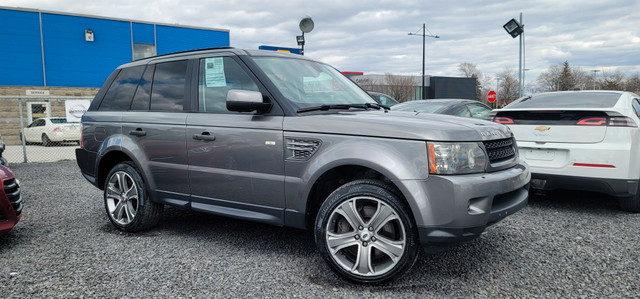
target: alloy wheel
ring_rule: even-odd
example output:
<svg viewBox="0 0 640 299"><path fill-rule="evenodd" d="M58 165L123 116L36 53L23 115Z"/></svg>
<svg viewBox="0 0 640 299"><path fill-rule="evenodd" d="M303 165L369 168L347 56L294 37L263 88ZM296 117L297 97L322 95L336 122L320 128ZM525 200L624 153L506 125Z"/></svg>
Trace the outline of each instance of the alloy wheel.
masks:
<svg viewBox="0 0 640 299"><path fill-rule="evenodd" d="M123 171L119 171L112 174L109 181L106 193L106 202L109 215L114 221L121 225L127 225L133 221L139 208L139 196L137 187L134 181L130 175Z"/></svg>
<svg viewBox="0 0 640 299"><path fill-rule="evenodd" d="M344 201L333 210L327 223L325 238L329 252L333 260L344 270L359 276L380 276L393 269L403 256L407 242L404 227L397 211L383 201L373 197L365 196L359 196Z"/></svg>

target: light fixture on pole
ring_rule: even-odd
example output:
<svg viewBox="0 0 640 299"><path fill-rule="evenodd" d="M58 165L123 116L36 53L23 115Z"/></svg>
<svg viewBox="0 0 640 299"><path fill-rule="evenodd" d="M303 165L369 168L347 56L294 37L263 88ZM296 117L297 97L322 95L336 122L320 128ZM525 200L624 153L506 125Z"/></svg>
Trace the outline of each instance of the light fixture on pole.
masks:
<svg viewBox="0 0 640 299"><path fill-rule="evenodd" d="M408 33L408 35L415 35L420 36L420 34L423 38L422 57L422 78L421 93L421 97L422 99L426 99L425 94L425 38L427 37L440 38L439 36L431 34L427 35L426 32L426 26L423 22L422 34L414 33Z"/></svg>
<svg viewBox="0 0 640 299"><path fill-rule="evenodd" d="M596 90L596 80L597 72L601 71L599 70L594 70L596 69L590 71L594 72L593 73L593 90Z"/></svg>
<svg viewBox="0 0 640 299"><path fill-rule="evenodd" d="M302 35L298 36L296 36L297 44L301 46L301 55L304 55L304 49L305 41L304 34L312 31L314 27L314 23L311 17L307 16L301 20L299 24L299 27L302 32Z"/></svg>
<svg viewBox="0 0 640 299"><path fill-rule="evenodd" d="M524 57L523 53L524 43L524 25L522 22L522 13L520 13L520 23L513 18L504 25L503 24L503 28L514 38L520 36L519 45L519 97L522 97L523 83L523 63Z"/></svg>

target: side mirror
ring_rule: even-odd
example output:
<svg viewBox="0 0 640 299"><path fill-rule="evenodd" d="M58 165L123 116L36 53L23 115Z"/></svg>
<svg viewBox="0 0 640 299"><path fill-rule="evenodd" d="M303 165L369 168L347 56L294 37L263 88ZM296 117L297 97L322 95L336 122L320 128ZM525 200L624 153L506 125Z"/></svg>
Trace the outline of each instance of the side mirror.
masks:
<svg viewBox="0 0 640 299"><path fill-rule="evenodd" d="M241 90L233 89L228 91L227 95L226 104L228 111L249 112L256 111L260 113L268 111L271 107L271 103L264 103L262 93L257 91Z"/></svg>

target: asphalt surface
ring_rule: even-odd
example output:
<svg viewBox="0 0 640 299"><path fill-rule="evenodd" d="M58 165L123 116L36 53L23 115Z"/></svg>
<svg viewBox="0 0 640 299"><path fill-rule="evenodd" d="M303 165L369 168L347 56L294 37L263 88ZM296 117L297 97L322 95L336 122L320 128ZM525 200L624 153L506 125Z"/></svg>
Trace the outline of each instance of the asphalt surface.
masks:
<svg viewBox="0 0 640 299"><path fill-rule="evenodd" d="M619 298L640 297L640 215L619 211L611 198L588 193L564 192L531 199L528 207L498 224L480 239L435 253L423 253L410 272L398 280L382 286L364 286L351 284L334 274L319 256L314 246L311 234L304 231L229 219L167 207L160 225L150 231L135 234L121 233L111 226L104 211L101 192L84 180L74 162L11 164L21 182L25 216L12 232L0 238L0 298L95 298L191 298L416 298L468 297L521 298L533 297L550 298Z"/></svg>

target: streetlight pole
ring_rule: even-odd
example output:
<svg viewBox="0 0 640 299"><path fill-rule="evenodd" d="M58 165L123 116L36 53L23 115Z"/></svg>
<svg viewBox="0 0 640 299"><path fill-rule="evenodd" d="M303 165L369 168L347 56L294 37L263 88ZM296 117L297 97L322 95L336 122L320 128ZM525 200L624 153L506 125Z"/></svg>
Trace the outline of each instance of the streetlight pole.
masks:
<svg viewBox="0 0 640 299"><path fill-rule="evenodd" d="M601 71L599 70L594 70L596 69L592 70L593 74L593 90L596 90L596 82L597 72Z"/></svg>
<svg viewBox="0 0 640 299"><path fill-rule="evenodd" d="M426 25L427 24L423 23L422 34L412 33L408 33L408 35L422 35L423 39L422 56L422 77L421 94L421 98L423 99L427 98L425 96L425 60L426 62L425 55L425 49L426 37L440 38L439 36L430 34L431 35L426 35Z"/></svg>
<svg viewBox="0 0 640 299"><path fill-rule="evenodd" d="M499 84L501 79L502 78L496 77L497 84L496 87L496 100L494 102L494 107L492 108L497 108L497 104L499 103L499 97L500 93L499 88L500 88Z"/></svg>
<svg viewBox="0 0 640 299"><path fill-rule="evenodd" d="M515 19L512 19L502 27L514 38L518 36L520 37L519 48L519 97L522 97L524 70L523 72L524 48L524 24L522 24L522 13L520 13L520 20L519 24Z"/></svg>

